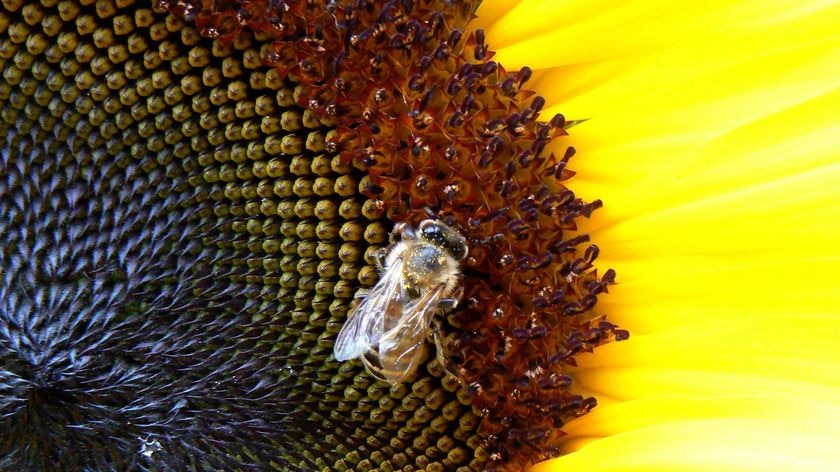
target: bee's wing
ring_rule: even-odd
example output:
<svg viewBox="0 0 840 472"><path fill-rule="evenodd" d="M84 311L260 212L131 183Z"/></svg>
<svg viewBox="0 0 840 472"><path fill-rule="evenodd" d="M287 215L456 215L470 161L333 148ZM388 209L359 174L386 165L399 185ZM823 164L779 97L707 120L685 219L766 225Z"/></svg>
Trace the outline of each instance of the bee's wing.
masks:
<svg viewBox="0 0 840 472"><path fill-rule="evenodd" d="M402 292L401 281L403 264L400 258L396 258L382 274L379 280L349 316L338 335L334 347L335 360L342 361L360 357L378 343L383 332L385 317L400 313L402 309Z"/></svg>
<svg viewBox="0 0 840 472"><path fill-rule="evenodd" d="M416 371L423 359L426 347L425 341L430 329L431 322L437 307L445 291L445 285L441 284L424 294L420 298L405 305L401 318L394 328L385 332L379 341L378 349L379 359L381 366L380 372L389 382L399 383L407 379Z"/></svg>

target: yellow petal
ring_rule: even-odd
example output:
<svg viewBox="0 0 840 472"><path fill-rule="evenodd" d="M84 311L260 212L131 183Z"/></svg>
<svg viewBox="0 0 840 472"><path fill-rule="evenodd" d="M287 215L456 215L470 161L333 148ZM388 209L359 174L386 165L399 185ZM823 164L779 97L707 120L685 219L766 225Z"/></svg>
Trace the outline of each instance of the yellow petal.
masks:
<svg viewBox="0 0 840 472"><path fill-rule="evenodd" d="M704 2L676 3L665 0L599 1L582 0L559 2L548 0L519 1L511 9L512 2L484 2L478 13L479 25L484 27L498 53L498 59L507 65L526 64L534 69L642 56L656 52L688 46L707 45L714 51L719 43L738 41L738 47L759 34L780 33L775 38L780 41L801 31L794 27L806 25L805 34L816 36L821 31L813 31L818 26L828 31L835 31L836 17L829 16L836 3L830 0L805 2L790 1L739 1L715 0ZM719 57L725 57L729 51L717 50ZM490 20L482 23L484 15Z"/></svg>
<svg viewBox="0 0 840 472"><path fill-rule="evenodd" d="M583 120L561 144L579 149L569 166L578 172L568 185L585 199L601 198L606 206L581 226L601 248L600 268L616 268L619 281L595 308L631 332L631 340L604 346L579 359L579 368L572 373L581 392L597 397L600 407L565 426L564 457L538 465L533 470L655 471L660 470L836 470L840 455L840 321L840 99L840 4L836 2L751 1L671 2L648 0L612 2L534 0L513 3L485 2L478 14L497 59L509 70L528 65L536 70L531 86L548 99L544 118L559 112L573 120Z"/></svg>
<svg viewBox="0 0 840 472"><path fill-rule="evenodd" d="M803 402L813 399L836 400L840 397L840 353L837 349L837 319L835 314L820 315L799 313L783 316L734 316L730 319L696 320L692 325L633 337L626 342L604 346L594 355L581 357L574 375L579 385L597 393L603 403L640 399L658 395L707 396L786 394Z"/></svg>
<svg viewBox="0 0 840 472"><path fill-rule="evenodd" d="M591 415L610 414L604 421L627 423L628 429L594 441L579 441L580 450L532 468L531 472L582 470L595 471L713 471L717 472L734 471L836 471L836 443L825 438L836 438L840 431L828 421L815 423L807 416L803 419L792 417L802 409L784 402L775 403L753 398L736 398L710 402L687 400L658 401L653 404L629 404L624 411L612 409L597 410ZM838 414L836 405L812 405L807 413L825 415L837 424ZM650 422L634 413L660 411L660 422ZM684 417L685 410L703 412L703 418ZM768 416L757 410L756 403L774 414ZM790 411L789 415L779 416L776 411Z"/></svg>

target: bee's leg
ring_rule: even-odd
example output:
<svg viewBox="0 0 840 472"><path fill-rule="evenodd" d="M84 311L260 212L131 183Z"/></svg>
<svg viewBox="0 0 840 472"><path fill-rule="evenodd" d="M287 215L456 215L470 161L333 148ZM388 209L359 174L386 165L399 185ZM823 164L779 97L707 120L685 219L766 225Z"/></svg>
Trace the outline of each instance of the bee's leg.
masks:
<svg viewBox="0 0 840 472"><path fill-rule="evenodd" d="M438 308L444 313L447 313L455 309L458 305L463 295L463 286L459 283L453 294L449 297L441 299L438 304Z"/></svg>
<svg viewBox="0 0 840 472"><path fill-rule="evenodd" d="M459 380L456 367L449 359L447 350L445 349L444 338L440 324L440 320L436 318L432 323L432 330L433 338L436 348L436 359L446 372L455 378Z"/></svg>
<svg viewBox="0 0 840 472"><path fill-rule="evenodd" d="M368 373L374 378L381 381L391 383L385 376L383 372L381 367L378 365L378 361L374 362L376 357L376 354L368 350L361 358L362 361ZM368 355L374 358L373 361Z"/></svg>
<svg viewBox="0 0 840 472"><path fill-rule="evenodd" d="M446 313L450 312L456 308L459 302L458 298L447 298L441 299L438 303L438 307L442 313Z"/></svg>
<svg viewBox="0 0 840 472"><path fill-rule="evenodd" d="M385 263L387 259L388 252L386 248L381 248L372 253L372 254L377 271L381 274L385 269Z"/></svg>

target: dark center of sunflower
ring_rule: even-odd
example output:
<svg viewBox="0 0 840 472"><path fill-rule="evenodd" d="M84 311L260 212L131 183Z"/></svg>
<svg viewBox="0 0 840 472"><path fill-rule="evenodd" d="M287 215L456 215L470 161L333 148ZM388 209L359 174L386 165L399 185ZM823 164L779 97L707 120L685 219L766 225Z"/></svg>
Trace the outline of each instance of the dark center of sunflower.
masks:
<svg viewBox="0 0 840 472"><path fill-rule="evenodd" d="M559 183L572 175L565 167L573 150L560 157L540 155L551 137L564 134L562 116L545 125L536 122L542 103L520 88L529 72L509 74L492 62L480 32L463 32L474 5L401 2L224 2L213 9L196 2L162 2L160 11L128 1L42 0L40 4L11 0L0 11L0 127L0 438L0 469L17 470L266 470L515 470L551 454L563 420L588 411L595 403L572 393L560 367L578 353L623 333L590 312L596 297L612 280L611 272L598 279L591 267L598 250L577 251L585 236L566 237L578 215L588 216L597 205L583 203ZM390 219L420 220L426 206L453 220L471 239L464 307L447 318L448 344L459 378L449 375L432 359L414 383L392 388L373 380L357 363L336 363L331 347L358 288L376 283L373 254L387 242Z"/></svg>

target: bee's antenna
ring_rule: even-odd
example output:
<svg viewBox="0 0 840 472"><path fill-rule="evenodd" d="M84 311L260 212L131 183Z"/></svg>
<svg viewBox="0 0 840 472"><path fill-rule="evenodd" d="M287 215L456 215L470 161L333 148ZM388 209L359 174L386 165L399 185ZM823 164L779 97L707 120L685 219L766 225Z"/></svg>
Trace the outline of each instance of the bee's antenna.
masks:
<svg viewBox="0 0 840 472"><path fill-rule="evenodd" d="M423 212L425 213L427 218L434 219L438 219L439 217L439 213L435 211L431 208L427 206L423 206Z"/></svg>
<svg viewBox="0 0 840 472"><path fill-rule="evenodd" d="M466 232L464 227L456 220L452 214L443 214L438 210L437 212L430 207L426 206L427 207L423 207L423 211L428 219L438 220L451 227L457 228L462 234Z"/></svg>

